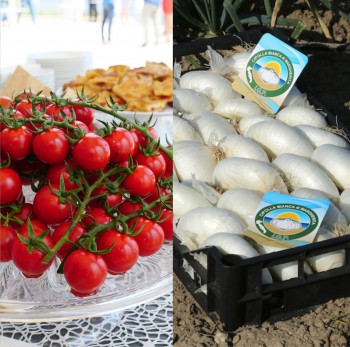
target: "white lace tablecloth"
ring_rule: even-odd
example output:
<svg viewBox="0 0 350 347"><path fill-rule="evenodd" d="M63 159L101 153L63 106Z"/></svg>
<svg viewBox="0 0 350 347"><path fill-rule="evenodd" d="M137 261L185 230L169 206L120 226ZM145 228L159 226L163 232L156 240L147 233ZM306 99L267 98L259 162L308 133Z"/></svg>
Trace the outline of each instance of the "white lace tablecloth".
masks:
<svg viewBox="0 0 350 347"><path fill-rule="evenodd" d="M26 323L0 322L0 335L9 338L29 343L33 346L48 347L165 347L172 346L173 336L173 310L172 305L173 294L169 294L147 303L125 311L87 318L56 323Z"/></svg>

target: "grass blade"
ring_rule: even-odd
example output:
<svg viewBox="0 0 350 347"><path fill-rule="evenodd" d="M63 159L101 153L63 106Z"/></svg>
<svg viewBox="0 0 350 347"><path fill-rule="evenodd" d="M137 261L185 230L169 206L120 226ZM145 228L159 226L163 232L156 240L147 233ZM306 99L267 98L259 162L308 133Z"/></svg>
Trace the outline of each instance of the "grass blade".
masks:
<svg viewBox="0 0 350 347"><path fill-rule="evenodd" d="M313 0L305 0L305 1L308 5L310 9L318 21L324 34L327 39L332 39L332 36L331 36L327 26L326 26L317 10L316 6Z"/></svg>
<svg viewBox="0 0 350 347"><path fill-rule="evenodd" d="M244 29L236 12L233 7L230 0L224 0L223 6L227 11L231 18L238 32L243 32L244 30Z"/></svg>

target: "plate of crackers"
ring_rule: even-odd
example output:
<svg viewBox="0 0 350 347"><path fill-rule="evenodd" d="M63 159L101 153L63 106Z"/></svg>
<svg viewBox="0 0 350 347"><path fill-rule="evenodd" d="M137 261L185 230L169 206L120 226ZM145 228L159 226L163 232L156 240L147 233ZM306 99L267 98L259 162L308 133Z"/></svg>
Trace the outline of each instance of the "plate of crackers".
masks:
<svg viewBox="0 0 350 347"><path fill-rule="evenodd" d="M74 97L84 89L85 96L89 97L98 96L94 103L101 105L103 107L108 107L107 102L111 98L120 105L127 105L124 114L130 113L130 115L139 114L151 114L158 115L172 113L173 91L173 72L165 63L151 62L147 61L144 67L132 68L126 65L116 65L110 66L106 69L99 68L87 70L84 75L78 75L74 80L64 84L63 89L66 95Z"/></svg>

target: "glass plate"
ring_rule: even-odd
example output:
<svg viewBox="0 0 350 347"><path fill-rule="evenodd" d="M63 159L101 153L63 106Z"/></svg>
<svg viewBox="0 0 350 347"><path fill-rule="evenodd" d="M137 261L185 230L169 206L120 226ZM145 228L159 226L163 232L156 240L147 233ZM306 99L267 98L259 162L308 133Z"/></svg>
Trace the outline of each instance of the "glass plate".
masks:
<svg viewBox="0 0 350 347"><path fill-rule="evenodd" d="M26 279L12 263L0 263L0 321L28 322L49 321L57 321L87 317L123 310L142 304L168 293L172 290L172 243L162 245L162 249L152 256L140 258L136 265L124 275L114 276L108 276L99 293L86 297L77 297L71 294L63 275L56 272L58 261L41 277L37 279Z"/></svg>

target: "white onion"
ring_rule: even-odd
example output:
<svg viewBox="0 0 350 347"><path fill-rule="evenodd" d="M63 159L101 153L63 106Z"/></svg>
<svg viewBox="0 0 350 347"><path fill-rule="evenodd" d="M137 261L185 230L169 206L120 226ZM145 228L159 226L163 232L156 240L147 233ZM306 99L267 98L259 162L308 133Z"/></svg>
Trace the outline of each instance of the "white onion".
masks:
<svg viewBox="0 0 350 347"><path fill-rule="evenodd" d="M344 190L350 188L350 150L345 148L329 144L318 147L313 153L311 159L314 162L322 168L334 182L340 190Z"/></svg>
<svg viewBox="0 0 350 347"><path fill-rule="evenodd" d="M326 271L340 267L345 265L345 254L344 250L337 250L339 251L334 251L313 256L306 259L307 261L315 272L321 272ZM328 240L337 237L336 235L328 231L329 232L322 232L317 234L315 238L314 242L318 242Z"/></svg>
<svg viewBox="0 0 350 347"><path fill-rule="evenodd" d="M285 281L293 278L297 278L298 276L298 262L296 261L290 261L292 262L282 263L277 265L271 266L270 270L271 270L274 275L281 281ZM257 245L257 248L260 254L267 254L276 252L281 251L281 249L277 247L262 245ZM312 271L310 267L307 262L304 262L304 272L307 274L312 274Z"/></svg>
<svg viewBox="0 0 350 347"><path fill-rule="evenodd" d="M316 147L318 147L324 144L332 144L341 147L349 148L350 146L348 142L342 137L336 134L320 128L308 125L297 125L299 126L295 126L302 131L309 139L312 144Z"/></svg>
<svg viewBox="0 0 350 347"><path fill-rule="evenodd" d="M218 186L226 190L233 188L245 188L260 192L276 191L286 193L287 189L277 170L268 163L257 160L245 158L228 158L219 162L216 166L213 173L213 183Z"/></svg>
<svg viewBox="0 0 350 347"><path fill-rule="evenodd" d="M304 187L319 190L325 194L328 199L338 201L339 195L339 191L333 182L321 168L316 165L316 164L305 158L294 154L287 153L278 156L273 162L273 165L279 169L284 174L285 180L287 180L291 191Z"/></svg>
<svg viewBox="0 0 350 347"><path fill-rule="evenodd" d="M283 108L287 106L300 106L304 108L312 108L307 99L307 95L305 93L301 93L296 86L293 86L286 98L283 102L281 107Z"/></svg>
<svg viewBox="0 0 350 347"><path fill-rule="evenodd" d="M240 98L240 95L232 89L231 83L226 78L215 73L210 71L189 71L181 76L180 81L180 87L184 89L192 89L201 92L206 95L213 104L216 104L221 101L227 99Z"/></svg>
<svg viewBox="0 0 350 347"><path fill-rule="evenodd" d="M213 113L209 112L204 112L199 114L196 118L194 118L191 122L196 129L198 133L201 137L204 143L208 145L218 145L219 141L228 135L235 133L236 131L232 125L226 120L220 117Z"/></svg>
<svg viewBox="0 0 350 347"><path fill-rule="evenodd" d="M181 217L176 229L175 232L179 239L191 250L197 249L210 235L220 232L227 232L242 235L245 225L243 221L238 216L227 210L214 207L199 207L186 213Z"/></svg>
<svg viewBox="0 0 350 347"><path fill-rule="evenodd" d="M331 230L338 225L347 225L347 221L344 215L336 206L332 201L325 215L321 225ZM328 199L321 191L313 189L307 188L299 188L291 193L291 195L303 198L324 199Z"/></svg>
<svg viewBox="0 0 350 347"><path fill-rule="evenodd" d="M208 207L212 206L208 200L202 195L197 191L190 187L182 183L174 181L173 184L173 209L175 217L180 217L185 214L185 213L198 207Z"/></svg>
<svg viewBox="0 0 350 347"><path fill-rule="evenodd" d="M229 70L236 72L238 75L240 71L241 71L245 70L249 59L251 55L251 52L245 51L241 51L243 52L238 52L229 57L228 56L225 60L225 64L231 69Z"/></svg>
<svg viewBox="0 0 350 347"><path fill-rule="evenodd" d="M258 143L259 143L266 152L272 161L277 156L284 153L291 153L305 157L310 158L314 149L314 147L305 135L298 129L289 126L278 120L272 120L260 122L250 127L247 133L247 137L254 139Z"/></svg>
<svg viewBox="0 0 350 347"><path fill-rule="evenodd" d="M341 193L339 201L339 207L341 211L345 216L347 220L347 221L350 225L350 189L346 189Z"/></svg>
<svg viewBox="0 0 350 347"><path fill-rule="evenodd" d="M254 140L250 139L238 134L233 134L225 137L219 142L218 146L223 152L226 158L235 157L249 158L264 161L269 162L269 159L266 153Z"/></svg>
<svg viewBox="0 0 350 347"><path fill-rule="evenodd" d="M177 116L173 116L173 142L188 141L201 141L201 139L199 135L194 128L190 123L190 122Z"/></svg>
<svg viewBox="0 0 350 347"><path fill-rule="evenodd" d="M259 253L242 237L236 234L220 232L212 235L207 238L200 246L200 248L211 246L216 246L220 252L225 255L231 254L240 256L243 259L259 256ZM263 269L262 274L262 283L267 284L272 283L272 278L270 273L268 269Z"/></svg>
<svg viewBox="0 0 350 347"><path fill-rule="evenodd" d="M245 222L248 225L254 220L257 209L262 198L262 194L245 188L234 188L228 190L221 195L218 201L216 206L219 208L224 208L235 213L241 217Z"/></svg>
<svg viewBox="0 0 350 347"><path fill-rule="evenodd" d="M226 118L233 119L239 119L244 118L249 116L258 115L262 114L264 112L262 108L254 102L247 99L228 99L221 101L215 106L213 111L218 114Z"/></svg>
<svg viewBox="0 0 350 347"><path fill-rule="evenodd" d="M221 194L214 189L214 188L205 183L194 178L190 179L192 180L186 180L181 183L183 183L189 186L206 198L212 205L216 205L219 198L220 198Z"/></svg>
<svg viewBox="0 0 350 347"><path fill-rule="evenodd" d="M290 126L294 126L302 124L305 124L321 128L327 127L327 123L324 117L316 111L312 109L299 106L287 106L279 111L276 116L276 119L278 119Z"/></svg>
<svg viewBox="0 0 350 347"><path fill-rule="evenodd" d="M194 90L188 89L175 89L173 93L173 105L174 109L181 113L190 113L197 114L204 111L211 111L212 107L207 97L202 93Z"/></svg>
<svg viewBox="0 0 350 347"><path fill-rule="evenodd" d="M187 179L192 179L192 177L210 184L212 181L212 174L216 165L216 160L214 157L210 148L202 143L190 141L182 141L180 142L174 143L174 152L173 152L175 167L178 177L181 181Z"/></svg>
<svg viewBox="0 0 350 347"><path fill-rule="evenodd" d="M269 116L263 115L255 115L244 118L242 118L239 122L239 130L245 137L250 127L260 122L270 120L275 119Z"/></svg>

